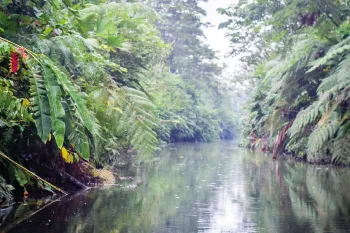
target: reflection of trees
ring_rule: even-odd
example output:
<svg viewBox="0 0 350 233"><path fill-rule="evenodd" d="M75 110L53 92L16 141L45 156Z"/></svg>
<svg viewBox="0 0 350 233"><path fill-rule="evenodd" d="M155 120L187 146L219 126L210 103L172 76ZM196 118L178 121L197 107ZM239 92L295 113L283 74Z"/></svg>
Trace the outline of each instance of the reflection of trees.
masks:
<svg viewBox="0 0 350 233"><path fill-rule="evenodd" d="M350 172L348 169L340 169L324 167L312 166L292 161L287 161L275 162L265 159L263 155L259 154L255 156L245 156L247 169L251 183L249 193L257 198L257 213L254 214L255 219L260 227L266 232L344 232L349 229L350 199L350 184L348 179Z"/></svg>
<svg viewBox="0 0 350 233"><path fill-rule="evenodd" d="M167 228L176 228L172 232L198 232L199 209L211 201L211 187L207 185L214 182L219 183L217 173L224 173L228 171L231 162L225 163L223 160L221 168L217 166L222 156L227 150L224 144L184 144L173 150L163 150L161 159L145 163L137 169L137 176L143 181L134 189L116 189L96 190L62 204L56 205L48 211L43 211L36 216L37 219L51 219L56 225L41 226L35 223L23 226L31 232L74 233L84 233L151 232L168 232Z"/></svg>
<svg viewBox="0 0 350 233"><path fill-rule="evenodd" d="M142 181L136 189L119 189L114 188L92 191L84 195L73 197L66 201L58 202L31 218L31 222L13 229L12 233L16 232L85 233L126 233L153 232L157 233L170 232L199 232L211 224L210 217L216 210L220 211L213 188L222 188L234 183L230 179L234 176L239 185L231 189L227 188L225 193L221 190L216 193L229 196L234 201L239 201L243 227L251 223L253 229L262 233L299 233L346 232L350 227L349 215L350 211L350 187L348 178L350 174L349 170L324 167L310 166L292 161L284 161L276 162L266 158L263 154L241 150L234 153L227 148L227 144L185 144L180 146L170 145L179 148L172 150L163 150L161 159L151 161L139 166L137 170L137 177ZM226 177L219 176L218 172ZM204 224L199 223L202 219Z"/></svg>
<svg viewBox="0 0 350 233"><path fill-rule="evenodd" d="M103 193L111 195L110 197L105 197L99 192L95 192L93 208L90 212L92 216L88 219L98 219L93 223L94 227L109 225L109 229L96 231L94 232L110 232L113 228L113 232L152 232L157 229L160 232L165 232L167 228L176 228L178 232L196 232L199 218L198 214L200 205L197 206L193 203L209 203L210 199L210 187L205 184L216 181L218 170L217 163L222 155L220 152L225 149L218 144L214 144L188 145L184 144L173 150L166 150L162 153L162 157L159 161L153 162L149 162L138 169L138 175L143 182L139 186L136 190L123 191L105 190ZM86 230L88 223L83 223L86 225L78 232L91 232ZM228 169L227 165L221 168L222 172ZM112 209L115 213L113 216L110 214ZM108 206L108 202L113 202Z"/></svg>

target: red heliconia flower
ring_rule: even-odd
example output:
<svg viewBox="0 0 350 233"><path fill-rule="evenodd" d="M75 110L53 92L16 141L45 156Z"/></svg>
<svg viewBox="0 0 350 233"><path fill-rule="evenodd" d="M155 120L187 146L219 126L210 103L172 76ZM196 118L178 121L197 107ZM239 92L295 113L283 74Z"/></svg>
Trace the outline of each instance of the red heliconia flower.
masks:
<svg viewBox="0 0 350 233"><path fill-rule="evenodd" d="M29 55L25 53L25 49L22 47L18 48L17 50L21 55L24 59L28 59L29 57Z"/></svg>
<svg viewBox="0 0 350 233"><path fill-rule="evenodd" d="M19 69L19 54L13 51L11 51L10 66L10 74L11 72L16 74Z"/></svg>

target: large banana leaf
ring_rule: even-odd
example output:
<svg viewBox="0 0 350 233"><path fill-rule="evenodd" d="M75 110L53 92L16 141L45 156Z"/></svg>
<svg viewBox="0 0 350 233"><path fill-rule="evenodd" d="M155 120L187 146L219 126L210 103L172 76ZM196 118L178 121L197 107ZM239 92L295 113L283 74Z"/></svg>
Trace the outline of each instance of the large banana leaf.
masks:
<svg viewBox="0 0 350 233"><path fill-rule="evenodd" d="M54 71L58 81L63 88L66 93L71 97L73 101L76 106L76 115L77 113L83 122L83 125L88 129L90 133L94 135L98 135L99 127L97 120L91 113L87 107L83 98L76 88L73 85L65 74L60 70L56 67L52 67Z"/></svg>
<svg viewBox="0 0 350 233"><path fill-rule="evenodd" d="M30 93L32 97L33 101L32 106L32 110L38 134L42 141L45 143L47 142L51 129L50 106L47 93L45 86L45 81L43 77L40 73L40 70L36 63L33 59L29 59L27 63L30 68L29 70L32 72L32 77L30 80Z"/></svg>
<svg viewBox="0 0 350 233"><path fill-rule="evenodd" d="M66 97L62 103L64 107L64 109L66 113L65 124L66 122L66 135L69 140L71 144L75 149L84 159L89 160L90 155L90 151L89 142L87 137L84 131L84 127L80 124L81 119L77 115L75 109L76 109L74 104L70 98Z"/></svg>
<svg viewBox="0 0 350 233"><path fill-rule="evenodd" d="M43 66L44 75L45 79L45 85L47 92L48 99L50 104L50 109L52 125L52 129L54 137L56 141L57 146L60 148L63 146L65 133L65 124L63 120L65 116L65 112L61 103L61 88L56 79L55 74L50 66L50 62L48 64Z"/></svg>

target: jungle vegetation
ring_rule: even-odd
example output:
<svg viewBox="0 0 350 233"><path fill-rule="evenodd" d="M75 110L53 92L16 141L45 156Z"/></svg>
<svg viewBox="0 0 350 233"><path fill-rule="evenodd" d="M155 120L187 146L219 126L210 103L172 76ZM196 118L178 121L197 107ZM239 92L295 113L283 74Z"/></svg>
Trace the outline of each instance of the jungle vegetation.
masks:
<svg viewBox="0 0 350 233"><path fill-rule="evenodd" d="M247 122L244 127L244 145L253 148L271 152L274 159L280 154L288 154L300 159L304 159L312 163L332 163L338 165L350 165L350 159L350 57L349 53L350 47L350 2L346 0L338 0L334 1L322 0L309 1L301 0L280 1L258 0L249 1L242 0L226 9L218 9L220 13L229 17L228 22L223 22L220 26L228 31L227 35L231 43L231 55L239 57L242 63L246 64L245 74L242 79L255 82L252 95L247 108Z"/></svg>
<svg viewBox="0 0 350 233"><path fill-rule="evenodd" d="M235 117L230 106L230 100L216 78L221 75L222 69L217 63L216 53L205 44L205 37L202 30L207 24L200 19L207 13L199 7L199 1L152 0L142 3L138 1L95 1L53 0L49 1L31 0L12 0L0 2L0 172L0 207L10 202L15 194L28 196L34 193L53 192L60 189L49 183L69 189L84 188L87 184L96 180L95 168L112 167L124 151L141 156L152 156L162 142L187 141L210 141L222 138L232 138L235 126Z"/></svg>

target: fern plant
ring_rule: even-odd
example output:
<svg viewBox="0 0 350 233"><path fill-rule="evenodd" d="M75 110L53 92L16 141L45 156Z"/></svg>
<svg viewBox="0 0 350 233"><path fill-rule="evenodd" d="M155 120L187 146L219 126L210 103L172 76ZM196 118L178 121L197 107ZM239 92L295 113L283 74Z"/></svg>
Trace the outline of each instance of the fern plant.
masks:
<svg viewBox="0 0 350 233"><path fill-rule="evenodd" d="M328 51L326 55L319 59L310 63L313 66L306 72L310 72L323 65L327 62L335 58L340 55L340 56L346 54L347 51L350 50L350 37L347 38L332 46Z"/></svg>
<svg viewBox="0 0 350 233"><path fill-rule="evenodd" d="M263 140L267 134L269 138L279 134L273 126L282 124L293 119L293 112L298 112L293 124L288 131L289 136L287 147L291 151L295 143L302 138L308 136L306 151L301 154L304 156L307 151L307 156L312 157L328 156L323 152L331 150L333 143L327 142L340 140L339 135L339 131L348 120L345 116L349 102L350 80L349 70L350 62L350 57L347 53L349 48L350 39L346 38L330 48L324 57L320 52L327 48L327 43L314 36L301 40L295 44L293 48L285 57L281 57L276 60L270 61L265 65L266 69L263 79L259 80L259 89L267 88L261 91L255 91L254 101L251 106L251 128L247 134L254 135ZM302 95L311 96L305 103L299 104L289 105L290 102L297 101ZM276 115L277 113L279 123L276 124ZM314 57L322 57L314 61ZM287 115L282 114L286 109ZM299 110L305 106L305 109Z"/></svg>
<svg viewBox="0 0 350 233"><path fill-rule="evenodd" d="M13 187L5 182L5 180L0 175L0 210L4 202L10 203L13 199L12 194Z"/></svg>
<svg viewBox="0 0 350 233"><path fill-rule="evenodd" d="M136 89L124 87L119 88L114 85L114 88L107 88L95 91L91 94L94 100L94 111L97 112L97 118L101 121L102 130L111 137L116 137L121 140L126 139L137 153L145 155L150 155L157 149L156 145L158 141L157 135L154 130L159 127L159 122L156 109L149 97L143 92Z"/></svg>
<svg viewBox="0 0 350 233"><path fill-rule="evenodd" d="M121 106L123 110L123 115L122 113L119 119L119 127L117 131L126 133L128 139L133 147L141 154L149 154L153 152L156 148L155 146L158 141L157 135L154 131L155 128L158 127L158 119L155 114L156 112L156 108L144 93L135 89L129 88L123 88L120 90L123 97L124 97L121 102Z"/></svg>
<svg viewBox="0 0 350 233"><path fill-rule="evenodd" d="M304 130L305 126L310 125L314 126L308 140L307 149L308 156L318 153L323 147L327 146L327 142L332 140L335 142L331 145L333 156L332 161L337 164L347 161L343 156L347 157L347 155L339 155L339 151L342 151L343 139L348 137L348 132L344 133L340 133L342 128L346 125L349 119L347 115L349 114L346 106L348 106L350 97L350 75L349 71L350 63L350 56L347 55L348 45L350 43L350 39L348 38L330 48L329 52L323 57L312 63L313 67L307 71L310 72L327 62L333 67L329 75L324 79L322 81L317 90L318 99L310 106L298 114L293 125L289 130L289 133L292 139L296 137ZM341 62L334 66L339 58L341 59Z"/></svg>
<svg viewBox="0 0 350 233"><path fill-rule="evenodd" d="M345 136L341 135L340 137L336 139L334 143L331 151L332 155L332 162L337 165L341 164L348 165L346 166L350 165L350 133L348 132L344 134L346 135ZM349 128L349 124L348 123L347 128Z"/></svg>

